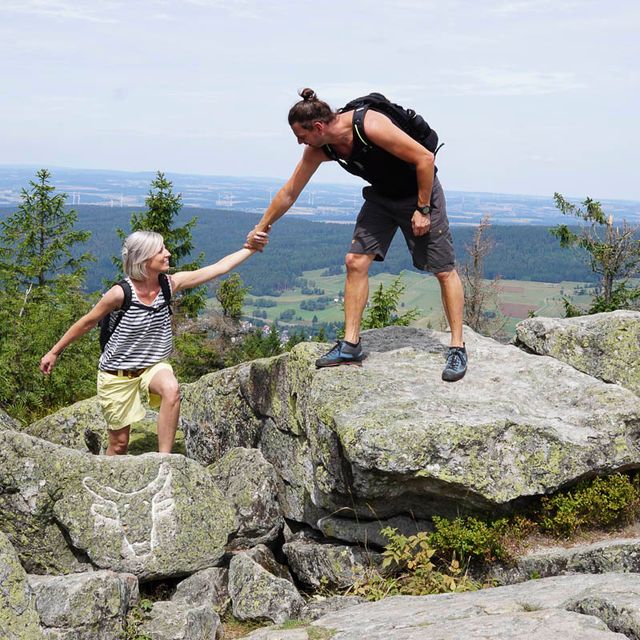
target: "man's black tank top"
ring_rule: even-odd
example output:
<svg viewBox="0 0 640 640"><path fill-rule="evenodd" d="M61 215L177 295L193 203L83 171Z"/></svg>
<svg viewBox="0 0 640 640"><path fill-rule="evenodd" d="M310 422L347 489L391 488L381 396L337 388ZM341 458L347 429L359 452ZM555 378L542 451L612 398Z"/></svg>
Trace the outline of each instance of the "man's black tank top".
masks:
<svg viewBox="0 0 640 640"><path fill-rule="evenodd" d="M340 166L350 173L361 177L371 184L374 190L381 195L395 198L417 196L418 188L415 165L404 161L383 149L374 145L369 141L363 138L364 134L354 122L353 126L353 150L348 159L341 159L329 145L324 145L323 150L330 159L339 162ZM354 110L354 121L356 113Z"/></svg>

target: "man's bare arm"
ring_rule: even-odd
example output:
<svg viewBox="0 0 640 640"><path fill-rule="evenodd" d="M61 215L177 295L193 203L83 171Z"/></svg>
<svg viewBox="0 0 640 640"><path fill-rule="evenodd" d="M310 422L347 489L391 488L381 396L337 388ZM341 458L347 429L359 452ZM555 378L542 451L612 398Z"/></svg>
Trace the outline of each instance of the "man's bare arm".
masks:
<svg viewBox="0 0 640 640"><path fill-rule="evenodd" d="M434 155L428 150L395 125L384 115L368 109L364 119L365 133L371 142L404 161L415 165L418 183L418 198L420 206L430 204L430 200L435 170L435 162Z"/></svg>
<svg viewBox="0 0 640 640"><path fill-rule="evenodd" d="M404 161L415 165L418 190L418 201L415 206L422 206L431 204L431 195L435 172L435 157L432 153L391 122L386 116L372 110L367 110L364 121L365 133L371 142ZM413 235L420 236L428 233L431 224L430 217L424 216L416 210L412 218Z"/></svg>
<svg viewBox="0 0 640 640"><path fill-rule="evenodd" d="M285 214L296 201L300 194L322 162L327 161L329 157L320 149L306 146L301 159L290 178L278 192L265 211L261 219L256 226L248 235L245 247L263 250L253 242L253 236L255 232L268 230L270 226Z"/></svg>

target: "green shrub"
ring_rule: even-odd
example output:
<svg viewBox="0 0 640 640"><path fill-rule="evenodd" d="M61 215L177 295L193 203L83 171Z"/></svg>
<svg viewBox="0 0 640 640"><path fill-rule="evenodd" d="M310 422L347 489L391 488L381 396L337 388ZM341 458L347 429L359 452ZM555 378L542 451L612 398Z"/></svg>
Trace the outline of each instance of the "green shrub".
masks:
<svg viewBox="0 0 640 640"><path fill-rule="evenodd" d="M588 528L604 527L621 524L629 521L640 514L640 485L638 475L633 480L624 474L616 473L606 477L598 477L591 481L578 484L574 489L541 499L540 527L544 530L556 536L567 535L577 530Z"/></svg>
<svg viewBox="0 0 640 640"><path fill-rule="evenodd" d="M375 600L394 595L424 595L465 591L477 588L477 586L466 574L458 561L454 558L439 571L434 561L435 550L429 545L427 532L423 532L410 536L399 534L396 529L388 527L380 531L389 542L384 551L383 570L392 571L393 575L384 574L374 569L370 569L367 576L356 583L348 590L348 594L361 596L371 600Z"/></svg>
<svg viewBox="0 0 640 640"><path fill-rule="evenodd" d="M510 556L505 547L504 539L509 529L509 519L503 518L491 522L487 522L471 517L458 517L451 521L434 515L433 519L434 532L429 535L429 542L440 554L445 556L453 554L462 559L479 558L488 562L498 559L503 560Z"/></svg>

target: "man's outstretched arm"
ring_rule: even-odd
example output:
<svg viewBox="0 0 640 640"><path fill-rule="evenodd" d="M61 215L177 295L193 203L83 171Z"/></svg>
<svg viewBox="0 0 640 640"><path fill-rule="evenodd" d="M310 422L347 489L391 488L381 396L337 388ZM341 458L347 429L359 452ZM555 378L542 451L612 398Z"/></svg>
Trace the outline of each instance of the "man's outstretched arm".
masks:
<svg viewBox="0 0 640 640"><path fill-rule="evenodd" d="M261 251L263 247L254 242L255 233L265 231L291 208L321 163L329 159L321 149L306 147L301 159L290 178L278 192L265 211L261 219L254 228L247 236L245 247Z"/></svg>

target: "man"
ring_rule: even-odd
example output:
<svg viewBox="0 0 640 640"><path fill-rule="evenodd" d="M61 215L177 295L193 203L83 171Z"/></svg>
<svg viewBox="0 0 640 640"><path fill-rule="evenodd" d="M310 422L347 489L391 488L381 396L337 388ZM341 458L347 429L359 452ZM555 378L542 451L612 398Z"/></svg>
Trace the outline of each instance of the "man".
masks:
<svg viewBox="0 0 640 640"><path fill-rule="evenodd" d="M466 374L467 358L462 332L464 295L460 279L455 269L453 247L447 218L444 193L435 173L434 154L395 125L389 117L373 109L366 109L356 124L356 111L335 112L310 89L305 89L299 93L302 99L290 109L288 121L299 144L306 145L301 159L288 181L279 191L254 229L247 237L247 246L259 248L255 241L256 234L266 230L292 206L319 166L324 162L336 159L347 170L362 177L372 185L363 190L364 203L357 220L350 249L345 260L347 272L345 284L345 336L329 352L316 361L316 367L323 367L361 363L363 356L360 340L360 322L368 297L368 271L373 260L383 260L398 226L402 230L416 268L434 273L440 284L443 306L451 331L450 346L441 379L451 382L461 379Z"/></svg>

